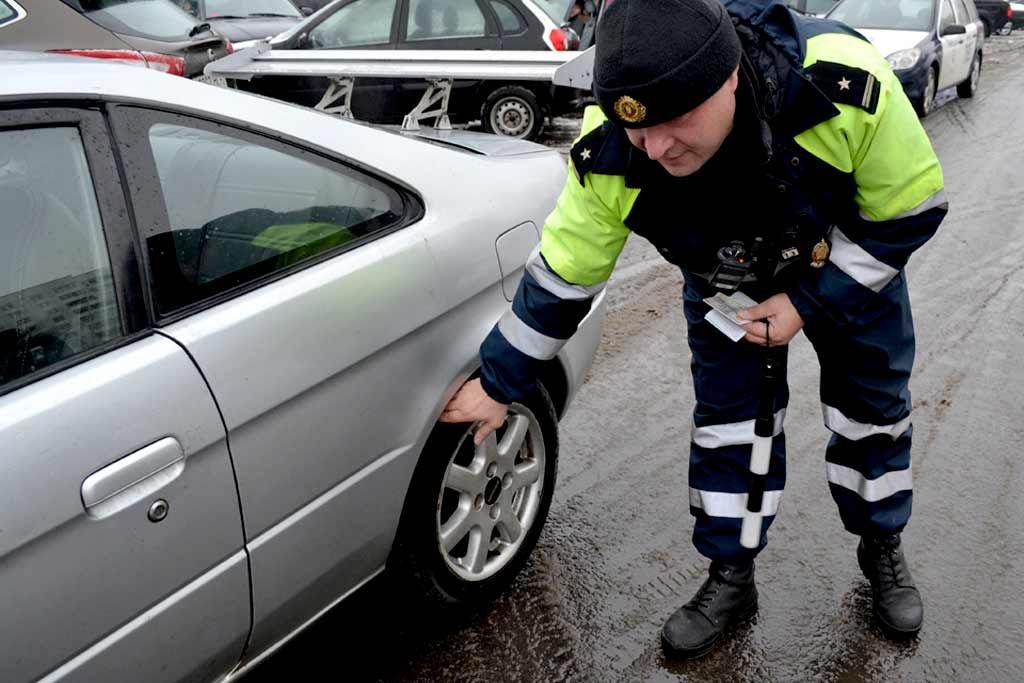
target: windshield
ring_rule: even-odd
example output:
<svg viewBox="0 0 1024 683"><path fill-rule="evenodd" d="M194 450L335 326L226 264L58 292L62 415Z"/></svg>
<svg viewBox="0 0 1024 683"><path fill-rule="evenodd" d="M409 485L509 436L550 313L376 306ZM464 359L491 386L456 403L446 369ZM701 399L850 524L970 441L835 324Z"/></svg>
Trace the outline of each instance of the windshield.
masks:
<svg viewBox="0 0 1024 683"><path fill-rule="evenodd" d="M929 31L933 25L934 0L842 0L827 17L840 21L854 28Z"/></svg>
<svg viewBox="0 0 1024 683"><path fill-rule="evenodd" d="M574 0L527 0L531 1L548 15L556 24L561 25L566 19L568 12L570 6Z"/></svg>
<svg viewBox="0 0 1024 683"><path fill-rule="evenodd" d="M206 0L203 5L205 13L204 19L215 18L226 16L240 17L277 15L291 17L302 17L301 13L287 0ZM194 4L190 3L186 0L186 4Z"/></svg>
<svg viewBox="0 0 1024 683"><path fill-rule="evenodd" d="M168 0L83 0L82 5L86 15L92 20L111 31L117 33L159 40L186 40L197 23L195 19L178 8Z"/></svg>

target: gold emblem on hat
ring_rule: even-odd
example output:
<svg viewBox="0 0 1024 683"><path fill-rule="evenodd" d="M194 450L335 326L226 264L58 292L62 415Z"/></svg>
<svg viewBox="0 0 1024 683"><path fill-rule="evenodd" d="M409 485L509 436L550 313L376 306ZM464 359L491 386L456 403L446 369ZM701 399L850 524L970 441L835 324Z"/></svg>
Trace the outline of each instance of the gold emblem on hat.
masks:
<svg viewBox="0 0 1024 683"><path fill-rule="evenodd" d="M617 116L622 120L628 123L639 123L645 119L647 112L646 106L630 96L623 95L614 103L614 110Z"/></svg>
<svg viewBox="0 0 1024 683"><path fill-rule="evenodd" d="M818 268L823 267L828 259L830 251L828 243L823 239L813 247L811 254L811 267Z"/></svg>

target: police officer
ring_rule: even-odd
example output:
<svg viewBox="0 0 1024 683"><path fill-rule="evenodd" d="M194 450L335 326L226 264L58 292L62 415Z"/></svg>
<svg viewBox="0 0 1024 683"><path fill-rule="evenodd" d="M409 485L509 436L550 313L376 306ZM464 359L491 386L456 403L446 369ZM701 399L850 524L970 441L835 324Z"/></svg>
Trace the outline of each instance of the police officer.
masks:
<svg viewBox="0 0 1024 683"><path fill-rule="evenodd" d="M689 462L689 507L695 519L693 543L710 560L709 577L691 600L670 616L661 633L668 653L689 658L708 652L724 630L757 610L753 560L765 544L784 484L785 345L802 329L816 350L821 367L820 393L825 425L833 433L826 451L827 480L845 528L860 538L856 557L873 590L874 614L890 637L910 637L922 627L923 610L899 541L911 511L911 405L908 383L914 355L914 336L904 268L910 254L933 235L947 211L941 169L923 129L886 60L858 34L841 24L804 17L771 0L719 0L616 0L601 17L596 44L594 88L598 105L585 111L581 136L571 150L571 173L523 277L512 306L481 345L481 377L466 384L443 411L443 421L478 421L477 442L503 423L507 405L531 391L540 361L551 358L572 334L607 281L630 231L648 238L684 274L684 305L696 398ZM738 542L750 484L749 465L766 344L771 346L781 380L775 383L773 444L762 504L764 519L758 548L746 548ZM745 339L736 344L706 321L706 296L738 289L761 303L742 313L749 322Z"/></svg>

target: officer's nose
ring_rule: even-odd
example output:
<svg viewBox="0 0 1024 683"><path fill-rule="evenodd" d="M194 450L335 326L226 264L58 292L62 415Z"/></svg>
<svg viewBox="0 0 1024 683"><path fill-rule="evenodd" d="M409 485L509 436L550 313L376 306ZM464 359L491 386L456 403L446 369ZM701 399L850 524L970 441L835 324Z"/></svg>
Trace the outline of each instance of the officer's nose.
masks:
<svg viewBox="0 0 1024 683"><path fill-rule="evenodd" d="M644 131L643 148L651 160L657 161L665 155L674 145L674 138L661 126L654 126Z"/></svg>

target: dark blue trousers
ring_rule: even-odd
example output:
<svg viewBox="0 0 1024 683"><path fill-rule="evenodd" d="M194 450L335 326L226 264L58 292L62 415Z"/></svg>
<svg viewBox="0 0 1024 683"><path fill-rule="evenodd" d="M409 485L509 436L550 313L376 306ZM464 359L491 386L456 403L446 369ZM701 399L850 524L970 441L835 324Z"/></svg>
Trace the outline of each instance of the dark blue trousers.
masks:
<svg viewBox="0 0 1024 683"><path fill-rule="evenodd" d="M804 332L816 351L821 367L820 393L825 425L833 433L826 450L827 481L845 528L856 535L902 531L911 514L911 402L908 384L914 357L914 331L905 279L902 273L892 280L868 307L841 324L825 316L805 324ZM785 481L785 438L783 423L789 394L786 379L786 347L773 348L778 368L775 393L775 435L762 510L765 516L759 549L751 551L739 545L740 526L747 499L749 463L766 349L742 340L734 343L703 319L709 309L702 299L713 293L702 280L688 275L684 293L684 308L692 357L691 367L696 397L689 467L690 509L695 518L693 540L698 552L712 559L731 561L750 558L767 544L767 531L777 511Z"/></svg>

